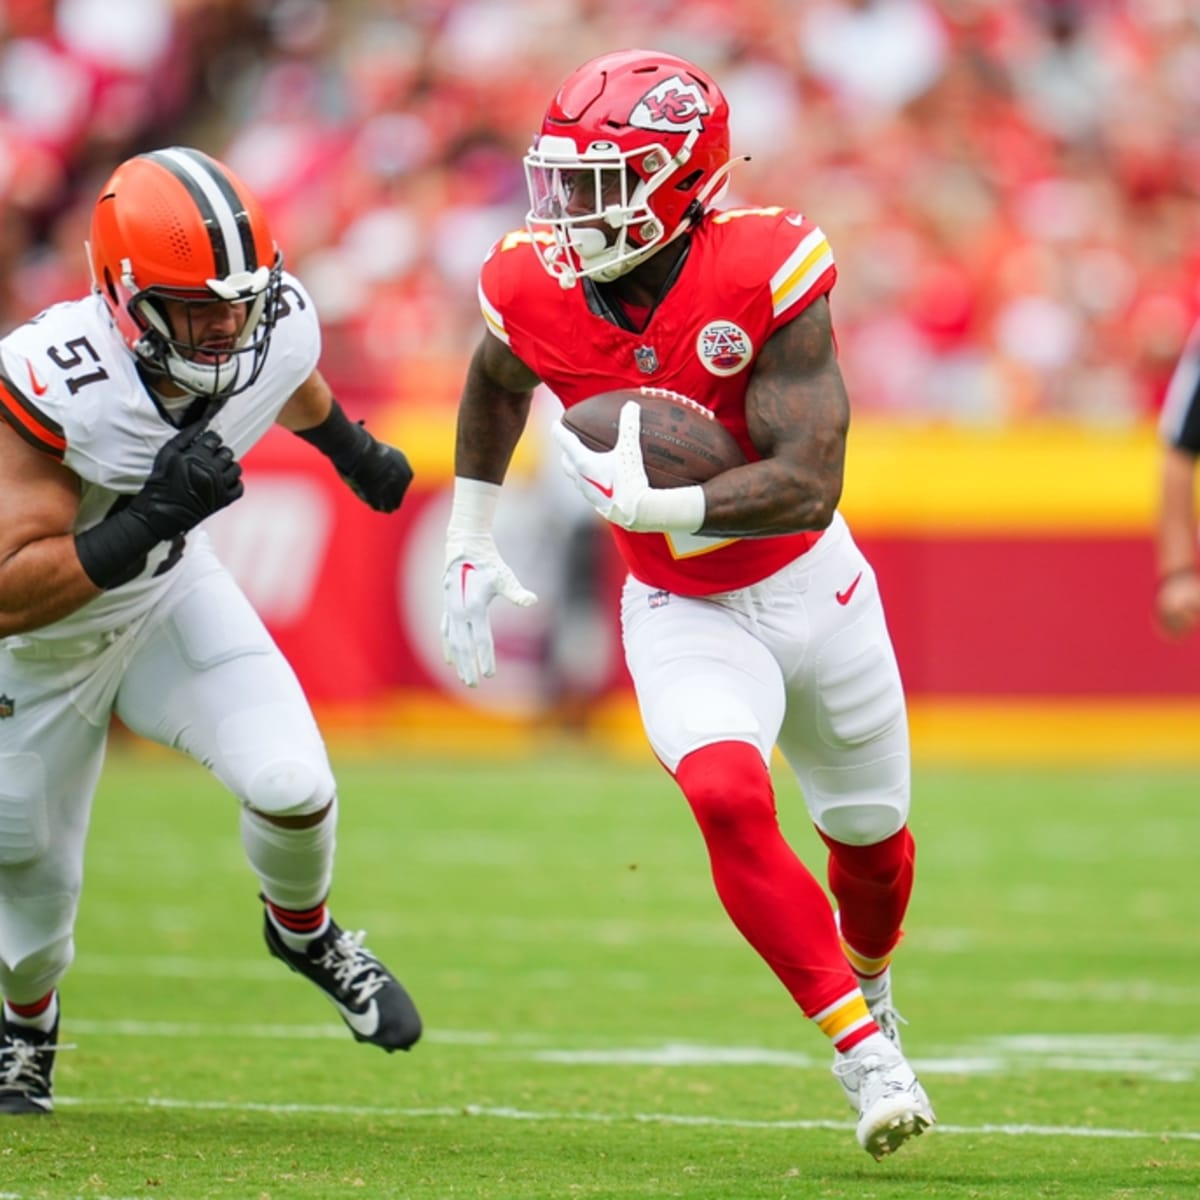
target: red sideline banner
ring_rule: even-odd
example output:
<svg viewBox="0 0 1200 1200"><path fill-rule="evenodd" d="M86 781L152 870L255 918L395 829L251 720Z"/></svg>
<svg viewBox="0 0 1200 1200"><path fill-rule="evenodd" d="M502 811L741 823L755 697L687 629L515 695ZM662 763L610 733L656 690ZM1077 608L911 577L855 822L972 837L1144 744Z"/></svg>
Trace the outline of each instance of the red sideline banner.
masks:
<svg viewBox="0 0 1200 1200"><path fill-rule="evenodd" d="M275 428L244 462L245 495L206 524L218 553L240 583L294 668L313 705L368 704L384 700L398 689L419 690L514 717L530 717L580 691L599 697L626 686L616 635L617 566L598 521L576 495L568 517L559 495L547 495L542 481L514 479L506 486L496 532L508 562L542 600L535 608L519 610L500 602L492 606L493 628L501 669L484 687L468 691L442 659L440 624L444 536L450 505L450 481L441 474L428 486L419 475L398 514L376 514L359 501L323 457L297 438ZM598 562L585 548L598 544L603 549ZM564 621L575 621L569 637Z"/></svg>
<svg viewBox="0 0 1200 1200"><path fill-rule="evenodd" d="M328 462L299 440L276 429L247 457L245 497L208 522L219 553L241 583L292 664L314 704L373 704L403 688L519 718L536 716L561 703L593 702L631 693L620 656L616 610L621 571L608 536L579 498L548 478L513 478L504 489L496 539L517 575L541 597L535 608L519 610L498 601L492 609L500 668L496 677L474 691L463 688L442 658L439 628L443 538L449 506L449 481L441 471L429 483L419 476L399 514L370 512L337 477ZM876 567L907 688L912 699L1189 698L1200 685L1200 637L1178 644L1164 642L1151 623L1153 575L1149 538L1137 533L1022 529L1018 532L854 531Z"/></svg>

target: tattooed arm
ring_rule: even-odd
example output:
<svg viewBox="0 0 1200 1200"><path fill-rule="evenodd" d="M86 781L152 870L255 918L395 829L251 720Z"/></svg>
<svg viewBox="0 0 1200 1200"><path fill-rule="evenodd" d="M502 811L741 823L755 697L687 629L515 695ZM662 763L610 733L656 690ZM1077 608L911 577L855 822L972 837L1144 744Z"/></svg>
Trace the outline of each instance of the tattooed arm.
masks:
<svg viewBox="0 0 1200 1200"><path fill-rule="evenodd" d="M469 364L458 411L455 458L455 476L495 483L503 482L513 453L527 422L533 389L539 380L496 336L485 332Z"/></svg>
<svg viewBox="0 0 1200 1200"><path fill-rule="evenodd" d="M704 485L705 517L701 533L717 536L765 536L825 528L832 520L841 496L850 407L835 352L828 303L822 296L771 337L757 357L746 398L749 434L764 460L726 471Z"/></svg>

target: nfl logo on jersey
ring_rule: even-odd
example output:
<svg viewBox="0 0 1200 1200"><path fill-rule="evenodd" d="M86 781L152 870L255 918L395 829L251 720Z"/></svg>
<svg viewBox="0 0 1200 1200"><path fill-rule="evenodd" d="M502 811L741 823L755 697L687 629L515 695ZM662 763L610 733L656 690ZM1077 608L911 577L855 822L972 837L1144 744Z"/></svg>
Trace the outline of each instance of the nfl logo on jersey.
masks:
<svg viewBox="0 0 1200 1200"><path fill-rule="evenodd" d="M634 349L634 357L639 370L644 374L652 374L657 370L659 365L655 349L650 346L642 346Z"/></svg>
<svg viewBox="0 0 1200 1200"><path fill-rule="evenodd" d="M0 719L12 717L15 711L15 702L12 698L5 694L0 694Z"/></svg>

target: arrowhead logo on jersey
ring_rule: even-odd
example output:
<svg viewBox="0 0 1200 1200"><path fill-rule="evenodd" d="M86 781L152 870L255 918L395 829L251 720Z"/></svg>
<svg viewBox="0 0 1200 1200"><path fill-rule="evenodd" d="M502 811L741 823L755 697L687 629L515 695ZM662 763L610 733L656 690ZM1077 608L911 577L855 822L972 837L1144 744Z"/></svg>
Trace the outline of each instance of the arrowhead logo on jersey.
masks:
<svg viewBox="0 0 1200 1200"><path fill-rule="evenodd" d="M748 335L737 325L727 321L713 321L704 326L697 337L696 350L702 364L712 374L723 377L735 374L749 364L752 354L752 343Z"/></svg>
<svg viewBox="0 0 1200 1200"><path fill-rule="evenodd" d="M11 718L15 712L15 700L11 697L5 694L0 694L0 719Z"/></svg>
<svg viewBox="0 0 1200 1200"><path fill-rule="evenodd" d="M678 133L704 130L703 119L710 111L703 93L696 84L685 82L680 76L673 76L648 91L635 106L629 118L629 124L633 127L672 133Z"/></svg>

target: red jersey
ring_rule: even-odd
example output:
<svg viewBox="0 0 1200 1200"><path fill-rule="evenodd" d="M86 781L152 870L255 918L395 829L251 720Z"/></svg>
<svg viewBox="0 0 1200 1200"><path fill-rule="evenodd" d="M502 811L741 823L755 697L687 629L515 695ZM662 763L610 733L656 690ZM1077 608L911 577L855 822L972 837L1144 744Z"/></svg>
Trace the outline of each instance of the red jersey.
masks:
<svg viewBox="0 0 1200 1200"><path fill-rule="evenodd" d="M823 231L794 211L773 207L711 211L691 233L691 245L678 276L642 331L633 332L606 318L596 290L584 282L566 290L542 268L526 231L507 234L491 249L480 274L480 301L488 328L557 395L566 409L597 393L624 387L654 386L681 393L708 407L736 439L750 462L761 459L748 437L744 398L757 353L776 330L833 287L837 268ZM813 546L820 532L730 539L659 533L634 533L611 525L621 554L631 574L650 585L683 594L704 595L745 587L772 574Z"/></svg>

